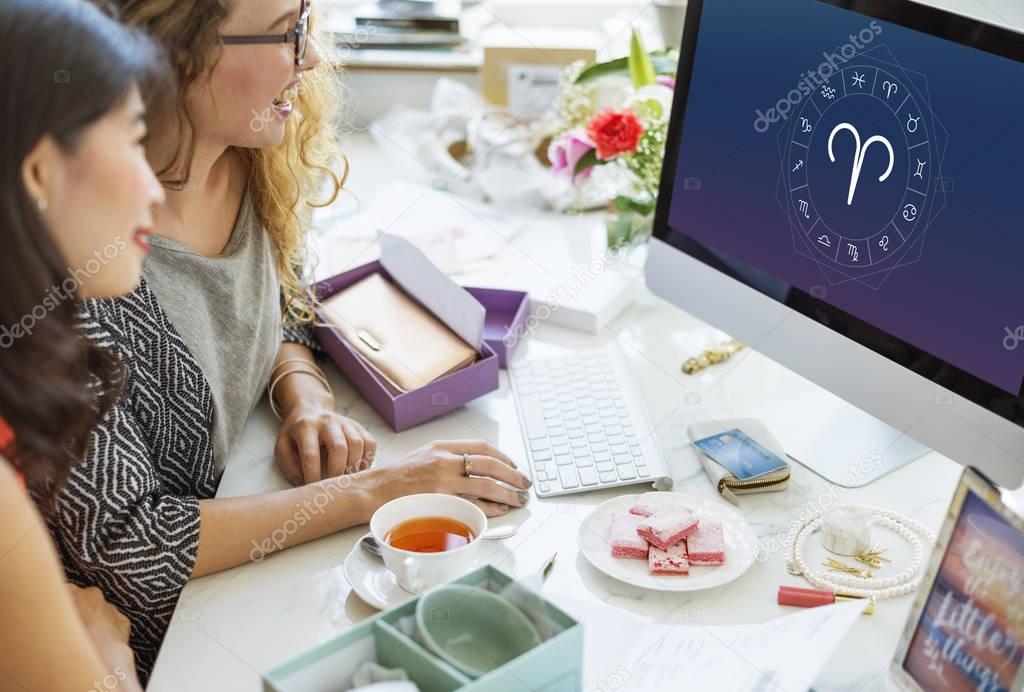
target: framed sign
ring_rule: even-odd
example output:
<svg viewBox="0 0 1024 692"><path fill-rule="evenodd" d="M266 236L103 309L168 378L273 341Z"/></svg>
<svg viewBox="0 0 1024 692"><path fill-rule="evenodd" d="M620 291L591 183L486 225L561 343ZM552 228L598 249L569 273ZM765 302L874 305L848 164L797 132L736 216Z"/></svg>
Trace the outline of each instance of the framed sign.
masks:
<svg viewBox="0 0 1024 692"><path fill-rule="evenodd" d="M973 468L966 469L960 481L892 665L892 672L904 689L957 692L971 690L990 692L1022 690L1024 681L1024 521L1002 502L999 490Z"/></svg>

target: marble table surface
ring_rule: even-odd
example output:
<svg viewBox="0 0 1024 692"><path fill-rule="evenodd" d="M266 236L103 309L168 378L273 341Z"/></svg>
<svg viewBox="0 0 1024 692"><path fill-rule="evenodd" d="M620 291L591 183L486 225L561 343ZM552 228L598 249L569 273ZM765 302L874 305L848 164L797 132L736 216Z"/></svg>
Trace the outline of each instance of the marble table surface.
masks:
<svg viewBox="0 0 1024 692"><path fill-rule="evenodd" d="M849 491L832 485L801 465L794 465L791 487L784 492L743 497L739 510L758 536L761 553L747 573L732 583L709 591L683 594L648 592L612 579L594 569L579 552L576 538L580 523L596 505L623 491L607 490L549 500L533 499L529 506L494 521L492 525L516 524L520 530L508 543L520 573L536 569L556 550L559 560L544 590L555 601L562 594L597 609L616 608L645 618L696 625L757 623L794 611L775 604L777 586L801 582L787 574L781 546L789 526L802 512L846 502L869 504L900 511L938 530L961 469L958 465L934 452L866 487ZM184 589L150 684L149 690L211 689L224 692L260 690L260 673L338 634L376 612L353 593L343 574L342 562L366 527L357 527L240 567L193 581ZM591 347L617 340L657 427L658 440L675 482L675 490L706 498L717 498L686 438L685 427L694 420L753 415L783 395L796 393L813 386L751 349L694 377L680 373L683 357L723 338L719 332L646 293L597 336L544 324L517 350L516 357L533 357ZM501 372L501 389L448 415L399 434L393 433L332 367L341 412L363 421L380 442L380 463L388 463L432 439L485 438L517 459L524 459L523 442L506 374ZM825 668L815 687L821 690L885 690L887 668L913 600L908 596L881 603L874 616L862 617ZM271 458L277 423L262 404L251 418L227 468L217 496L225 497L263 492L288 486ZM600 689L597 670L585 672L585 690Z"/></svg>
<svg viewBox="0 0 1024 692"><path fill-rule="evenodd" d="M591 614L623 612L647 619L697 626L760 623L796 610L775 604L778 585L801 583L786 572L781 544L789 527L802 514L838 503L866 503L905 513L938 530L962 468L948 459L933 452L862 489L836 488L803 466L794 465L791 486L784 492L743 497L739 510L759 538L759 560L738 580L713 590L683 594L648 592L605 576L590 565L577 547L577 530L593 507L623 491L602 491L533 502L492 523L518 525L518 533L507 541L520 575L537 569L557 550L558 561L544 591L553 600L564 598ZM184 589L150 682L151 692L190 690L257 692L261 673L341 633L376 612L353 593L343 574L342 562L367 527L361 526L271 556L264 560L190 582ZM542 322L518 347L515 358L543 357L617 342L649 412L678 491L719 501L686 437L686 426L693 421L753 416L785 400L814 391L813 385L749 348L729 361L689 377L680 371L681 361L728 336L642 290L631 306L593 335ZM500 389L449 414L399 434L393 433L332 366L328 370L341 412L361 421L379 441L379 463L385 464L434 439L484 438L518 460L525 459L522 437L506 374L502 371ZM819 690L886 690L888 667L913 600L908 596L881 603L873 616L861 618L826 665L814 687ZM554 277L569 277L573 267L586 268L603 251L601 224L585 216L564 219L553 236L550 225L528 229L476 271L506 273L527 264ZM278 423L262 403L251 417L229 461L217 495L223 497L258 493L288 487L272 456ZM355 174L348 185L364 200L372 197L377 183L390 175L393 160L364 134L348 143ZM332 239L323 269L329 273L374 259L367 242ZM607 690L606 662L586 661L584 690ZM637 274L643 254L601 269ZM587 639L615 638L614 632L586 631Z"/></svg>

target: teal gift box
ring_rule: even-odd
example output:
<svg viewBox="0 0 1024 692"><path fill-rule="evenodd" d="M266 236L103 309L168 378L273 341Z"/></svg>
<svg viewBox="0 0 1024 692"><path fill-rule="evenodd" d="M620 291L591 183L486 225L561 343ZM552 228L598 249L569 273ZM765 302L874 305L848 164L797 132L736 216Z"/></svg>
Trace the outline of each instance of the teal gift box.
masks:
<svg viewBox="0 0 1024 692"><path fill-rule="evenodd" d="M348 689L354 671L366 661L372 660L387 668L402 668L422 692L582 692L582 625L547 600L542 601L546 616L561 628L560 632L515 659L477 679L471 679L429 652L396 626L398 621L414 614L418 600L414 598L358 624L351 630L269 671L263 678L265 692L337 692ZM514 580L493 566L484 566L452 582L480 587L497 593Z"/></svg>

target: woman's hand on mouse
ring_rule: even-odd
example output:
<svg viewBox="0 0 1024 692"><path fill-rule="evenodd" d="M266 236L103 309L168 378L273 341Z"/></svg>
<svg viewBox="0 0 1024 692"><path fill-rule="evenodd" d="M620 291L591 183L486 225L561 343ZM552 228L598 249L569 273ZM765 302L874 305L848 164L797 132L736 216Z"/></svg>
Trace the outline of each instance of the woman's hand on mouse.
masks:
<svg viewBox="0 0 1024 692"><path fill-rule="evenodd" d="M529 501L532 481L520 471L509 457L485 441L479 440L440 440L423 446L394 462L377 468L371 472L379 478L374 489L378 506L394 498L417 493L435 492L461 496L477 504L488 516L500 516L513 508L524 507Z"/></svg>

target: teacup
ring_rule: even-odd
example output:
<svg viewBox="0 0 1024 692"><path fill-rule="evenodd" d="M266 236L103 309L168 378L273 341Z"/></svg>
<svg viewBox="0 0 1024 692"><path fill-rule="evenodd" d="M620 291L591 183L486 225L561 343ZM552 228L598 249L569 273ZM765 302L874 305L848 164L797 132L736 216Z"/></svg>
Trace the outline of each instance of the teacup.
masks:
<svg viewBox="0 0 1024 692"><path fill-rule="evenodd" d="M414 594L461 576L472 568L475 563L483 534L487 529L487 517L476 505L464 499L444 494L425 493L406 496L384 504L374 513L370 521L370 531L379 544L384 562L402 588ZM388 542L389 533L397 526L408 521L426 517L442 517L454 520L468 527L472 535L471 541L459 547L439 552L424 553L396 548Z"/></svg>

